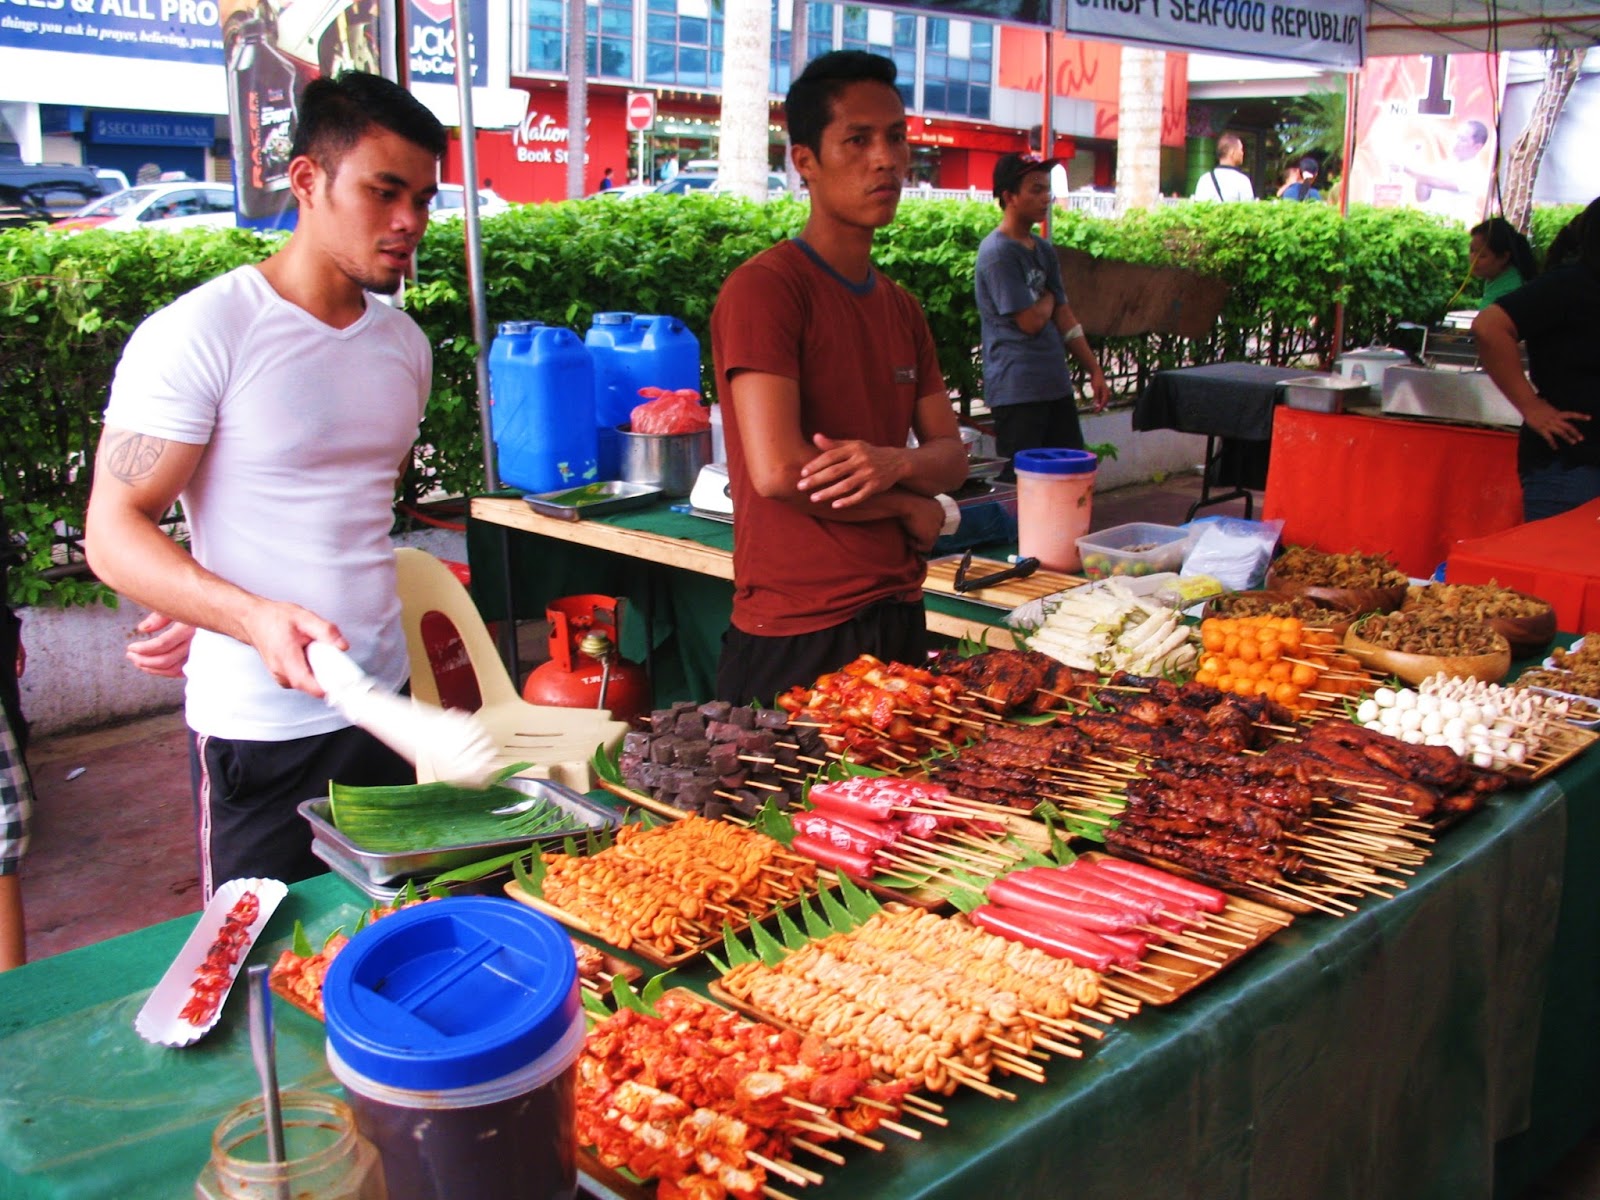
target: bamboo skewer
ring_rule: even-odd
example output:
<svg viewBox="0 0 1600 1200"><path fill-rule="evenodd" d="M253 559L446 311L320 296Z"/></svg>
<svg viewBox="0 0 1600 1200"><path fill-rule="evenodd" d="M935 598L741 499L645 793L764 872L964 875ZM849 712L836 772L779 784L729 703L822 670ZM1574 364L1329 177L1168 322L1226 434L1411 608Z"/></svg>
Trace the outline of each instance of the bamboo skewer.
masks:
<svg viewBox="0 0 1600 1200"><path fill-rule="evenodd" d="M789 1140L791 1145L840 1166L846 1165L847 1161L843 1156L799 1137L794 1137Z"/></svg>
<svg viewBox="0 0 1600 1200"><path fill-rule="evenodd" d="M762 1194L770 1200L796 1200L787 1194L769 1186L763 1184L762 1189Z"/></svg>
<svg viewBox="0 0 1600 1200"><path fill-rule="evenodd" d="M817 1173L793 1164L784 1164L753 1151L745 1151L748 1160L764 1168L769 1172L799 1186L805 1186L812 1183L821 1184L824 1178Z"/></svg>

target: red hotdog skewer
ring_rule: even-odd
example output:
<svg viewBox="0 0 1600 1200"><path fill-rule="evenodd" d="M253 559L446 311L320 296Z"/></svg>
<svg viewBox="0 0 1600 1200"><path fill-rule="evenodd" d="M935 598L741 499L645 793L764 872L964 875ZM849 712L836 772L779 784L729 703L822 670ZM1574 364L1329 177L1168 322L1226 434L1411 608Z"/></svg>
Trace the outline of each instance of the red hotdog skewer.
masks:
<svg viewBox="0 0 1600 1200"><path fill-rule="evenodd" d="M1046 926L1026 919L1022 913L985 904L968 914L973 923L986 931L1061 958L1066 958L1079 966L1103 973L1109 970L1125 952L1097 935L1067 926Z"/></svg>
<svg viewBox="0 0 1600 1200"><path fill-rule="evenodd" d="M826 840L802 833L793 838L791 848L821 864L841 871L859 880L869 880L876 872L873 856L837 846Z"/></svg>
<svg viewBox="0 0 1600 1200"><path fill-rule="evenodd" d="M1104 871L1124 879L1131 886L1173 894L1208 913L1220 913L1225 910L1228 898L1224 892L1144 865L1113 858L1096 859L1095 865Z"/></svg>
<svg viewBox="0 0 1600 1200"><path fill-rule="evenodd" d="M1078 902L1050 896L1003 878L990 884L985 893L991 903L1007 908L1012 908L1039 915L1043 918L1072 924L1089 931L1103 934L1125 931L1135 927L1141 922L1137 915L1111 907L1087 902Z"/></svg>

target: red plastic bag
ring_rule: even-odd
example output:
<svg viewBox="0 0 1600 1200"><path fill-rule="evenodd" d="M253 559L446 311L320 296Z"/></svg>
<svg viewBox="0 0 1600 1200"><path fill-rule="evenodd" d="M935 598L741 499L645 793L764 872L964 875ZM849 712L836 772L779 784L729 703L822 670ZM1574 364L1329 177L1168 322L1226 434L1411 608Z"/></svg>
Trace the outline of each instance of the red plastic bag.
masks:
<svg viewBox="0 0 1600 1200"><path fill-rule="evenodd" d="M647 402L634 408L631 414L631 432L642 434L677 434L697 432L711 428L708 410L700 404L700 393L691 389L668 390L652 387L638 389L638 394L646 398Z"/></svg>

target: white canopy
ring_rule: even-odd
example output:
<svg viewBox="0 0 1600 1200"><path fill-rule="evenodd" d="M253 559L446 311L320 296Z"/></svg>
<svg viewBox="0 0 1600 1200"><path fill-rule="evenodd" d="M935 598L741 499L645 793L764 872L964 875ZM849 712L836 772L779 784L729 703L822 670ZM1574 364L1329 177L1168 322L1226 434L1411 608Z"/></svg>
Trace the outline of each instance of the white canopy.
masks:
<svg viewBox="0 0 1600 1200"><path fill-rule="evenodd" d="M1542 49L1553 45L1576 46L1600 45L1600 0L1368 0L1367 52L1369 56L1424 54L1431 55L1518 49Z"/></svg>

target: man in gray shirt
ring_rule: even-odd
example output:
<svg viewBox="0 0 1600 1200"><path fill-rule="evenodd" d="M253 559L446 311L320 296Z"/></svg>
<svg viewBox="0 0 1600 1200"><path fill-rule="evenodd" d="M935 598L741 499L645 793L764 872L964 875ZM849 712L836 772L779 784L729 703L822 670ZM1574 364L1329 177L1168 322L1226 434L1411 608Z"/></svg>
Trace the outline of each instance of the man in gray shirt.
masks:
<svg viewBox="0 0 1600 1200"><path fill-rule="evenodd" d="M993 415L998 455L1011 459L1019 449L1084 448L1072 380L1065 356L1067 350L1088 371L1095 412L1105 409L1110 394L1099 363L1067 301L1058 258L1050 243L1032 231L1047 215L1051 203L1050 172L1057 161L1029 154L1002 155L993 172L994 195L1003 212L1000 225L980 243L975 270L975 291L981 326L985 401ZM999 478L1014 479L1010 463Z"/></svg>

